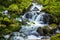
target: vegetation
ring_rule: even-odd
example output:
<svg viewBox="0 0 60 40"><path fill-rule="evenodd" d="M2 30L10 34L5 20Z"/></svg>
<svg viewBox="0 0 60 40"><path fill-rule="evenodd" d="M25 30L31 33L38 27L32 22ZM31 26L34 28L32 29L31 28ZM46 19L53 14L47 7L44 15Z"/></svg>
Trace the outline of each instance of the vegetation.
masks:
<svg viewBox="0 0 60 40"><path fill-rule="evenodd" d="M56 33L57 25L55 24L51 24L48 26L44 26L43 28L39 27L37 30L37 32L41 35L49 36L48 35L50 36Z"/></svg>
<svg viewBox="0 0 60 40"><path fill-rule="evenodd" d="M47 12L54 16L55 20L54 18L54 21L57 22L60 20L60 0L36 0L36 2L43 5L44 7L42 10Z"/></svg>
<svg viewBox="0 0 60 40"><path fill-rule="evenodd" d="M0 9L0 10L4 11L2 10L9 10L11 14L16 13L16 14L20 14L24 11L22 10L27 10L31 4L32 0L1 0L0 3L1 8Z"/></svg>
<svg viewBox="0 0 60 40"><path fill-rule="evenodd" d="M60 40L60 34L57 34L53 36L52 35L51 40Z"/></svg>
<svg viewBox="0 0 60 40"><path fill-rule="evenodd" d="M7 17L2 18L4 17L0 17L1 18L0 21L0 34L3 35L10 33L14 31L16 31L20 29L21 27L21 22L18 21Z"/></svg>
<svg viewBox="0 0 60 40"><path fill-rule="evenodd" d="M12 11L18 11L18 5L14 4L13 4L9 6L9 10Z"/></svg>
<svg viewBox="0 0 60 40"><path fill-rule="evenodd" d="M57 27L57 25L55 24L50 24L50 26L52 29L56 29Z"/></svg>
<svg viewBox="0 0 60 40"><path fill-rule="evenodd" d="M10 33L14 31L20 30L22 23L19 21L15 20L16 17L20 17L20 14L24 11L22 10L26 10L27 12L27 10L31 4L32 0L0 0L0 32L1 36L0 37L3 35ZM3 11L7 10L8 10L8 15L3 14ZM11 17L8 17L9 16Z"/></svg>
<svg viewBox="0 0 60 40"><path fill-rule="evenodd" d="M28 10L32 3L32 0L0 0L0 37L2 37L3 35L9 34L9 33L20 30L22 23L19 21L18 20L15 20L16 18L20 17L20 14L23 13L25 11L25 12L28 11ZM50 35L50 34L54 34L56 28L57 29L57 26L56 23L59 23L60 22L60 0L35 0L34 2L37 2L38 4L42 4L43 5L43 8L42 11L48 12L49 14L51 14L52 16L51 19L48 20L49 22L52 22L52 24L49 25L49 26L46 26L42 28L40 26L37 31L40 35ZM60 34L57 34L51 37L51 40L59 40L60 39ZM4 13L5 10L8 10L8 14L6 15ZM33 22L30 23L30 24L36 24ZM23 21L23 23L26 22L27 20L26 21ZM0 40L2 40L2 38ZM29 27L29 24L28 24ZM8 16L10 16L8 17ZM46 21L44 20L44 21ZM52 17L53 17L53 18ZM52 21L53 21L53 22Z"/></svg>

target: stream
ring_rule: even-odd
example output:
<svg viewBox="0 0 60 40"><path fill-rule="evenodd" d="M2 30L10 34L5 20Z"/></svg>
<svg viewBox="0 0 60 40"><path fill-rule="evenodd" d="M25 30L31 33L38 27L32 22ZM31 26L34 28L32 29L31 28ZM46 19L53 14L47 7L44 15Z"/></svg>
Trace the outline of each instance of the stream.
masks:
<svg viewBox="0 0 60 40"><path fill-rule="evenodd" d="M31 3L34 5L29 9L31 10L27 12L23 15L21 15L21 18L17 18L15 19L23 22L23 24L27 24L26 25L22 25L22 27L19 32L13 32L10 37L10 34L9 34L3 37L7 38L5 39L8 40L8 38L11 40L29 40L30 38L30 40L34 39L32 40L37 39L42 39L43 37L47 37L47 39L51 39L50 38L49 36L43 36L39 35L38 31L37 33L37 28L40 27L48 26L49 22L48 23L49 14L44 13L46 12L41 12L41 11L43 7L42 5L39 5L35 3Z"/></svg>

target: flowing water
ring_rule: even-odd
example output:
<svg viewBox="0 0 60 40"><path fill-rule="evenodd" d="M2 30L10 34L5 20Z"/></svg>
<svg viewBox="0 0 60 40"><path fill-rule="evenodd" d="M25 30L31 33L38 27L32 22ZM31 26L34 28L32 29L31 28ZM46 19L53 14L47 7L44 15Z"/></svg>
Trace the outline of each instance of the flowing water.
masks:
<svg viewBox="0 0 60 40"><path fill-rule="evenodd" d="M45 12L40 12L43 7L42 5L38 5L34 3L32 3L33 5L30 9L30 11L25 13L25 14L21 16L23 18L17 18L15 19L26 23L26 25L22 25L22 27L20 31L18 32L13 32L11 37L9 38L12 40L23 40L36 39L40 39L44 36L40 36L38 32L36 31L38 27L41 27L48 26L48 19L47 21L48 17L48 14L47 16ZM35 9L36 8L38 9ZM44 20L45 20L45 21L44 22ZM6 36L5 35L5 37L6 37ZM49 37L48 36L48 38L49 38Z"/></svg>

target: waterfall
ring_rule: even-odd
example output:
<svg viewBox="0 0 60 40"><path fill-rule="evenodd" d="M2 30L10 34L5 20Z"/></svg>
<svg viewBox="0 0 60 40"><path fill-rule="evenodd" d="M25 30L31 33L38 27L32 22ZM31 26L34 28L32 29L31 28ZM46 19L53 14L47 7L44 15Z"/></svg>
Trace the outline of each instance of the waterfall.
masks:
<svg viewBox="0 0 60 40"><path fill-rule="evenodd" d="M16 20L19 20L19 21L26 21L27 25L22 25L22 27L21 30L19 32L14 32L13 34L14 34L11 38L11 40L29 40L29 39L41 39L43 37L38 34L37 31L36 31L38 27L43 27L49 24L47 24L47 20L46 23L44 23L44 15L47 16L47 15L45 15L45 12L40 12L43 7L42 5L38 5L38 4L32 3L34 5L30 8L30 11L25 13L24 15L21 16L22 18L19 19L19 18L16 18ZM47 17L46 18L47 19ZM20 33L19 33L20 32Z"/></svg>

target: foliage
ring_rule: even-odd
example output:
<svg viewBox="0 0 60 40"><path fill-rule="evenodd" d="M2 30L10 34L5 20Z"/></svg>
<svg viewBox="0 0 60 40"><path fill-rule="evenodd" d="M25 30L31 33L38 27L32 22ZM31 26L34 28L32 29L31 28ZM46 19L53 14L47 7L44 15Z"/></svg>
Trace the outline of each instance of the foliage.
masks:
<svg viewBox="0 0 60 40"><path fill-rule="evenodd" d="M1 12L7 9L5 6L0 5L0 12Z"/></svg>
<svg viewBox="0 0 60 40"><path fill-rule="evenodd" d="M18 5L14 4L12 4L9 6L9 10L12 11L18 11Z"/></svg>
<svg viewBox="0 0 60 40"><path fill-rule="evenodd" d="M10 33L14 31L16 31L19 30L21 28L21 25L22 23L14 19L15 18L20 16L19 14L21 14L23 12L23 10L27 10L31 4L32 0L0 0L0 33L1 35L4 35L8 33ZM8 15L5 15L3 14L3 11L8 10L9 12ZM10 18L7 17L10 16ZM17 14L18 14L18 15Z"/></svg>
<svg viewBox="0 0 60 40"><path fill-rule="evenodd" d="M57 19L56 23L59 19L60 21L59 17L60 19L60 0L36 0L36 2L43 5L45 7L41 10L43 10L50 13L51 14L56 18L54 19Z"/></svg>
<svg viewBox="0 0 60 40"><path fill-rule="evenodd" d="M0 17L1 18L0 21L0 34L3 35L10 33L14 31L16 31L20 29L21 27L21 22L18 21L11 18L6 17L2 18L4 17Z"/></svg>
<svg viewBox="0 0 60 40"><path fill-rule="evenodd" d="M49 0L36 0L36 2L38 2L40 4L47 5L49 2Z"/></svg>
<svg viewBox="0 0 60 40"><path fill-rule="evenodd" d="M0 0L0 5L4 5L2 6L8 7L12 2L13 1L7 0Z"/></svg>
<svg viewBox="0 0 60 40"><path fill-rule="evenodd" d="M53 36L52 35L51 40L60 40L60 34L57 34Z"/></svg>
<svg viewBox="0 0 60 40"><path fill-rule="evenodd" d="M3 10L8 10L12 13L19 14L20 14L24 11L22 10L27 10L31 4L32 0L1 0L0 3L1 7L0 10L5 11ZM11 12L11 11L12 11L13 12Z"/></svg>
<svg viewBox="0 0 60 40"><path fill-rule="evenodd" d="M19 9L23 9L21 10L26 9L31 5L31 1L33 0L22 0L22 1L19 7L21 8Z"/></svg>

